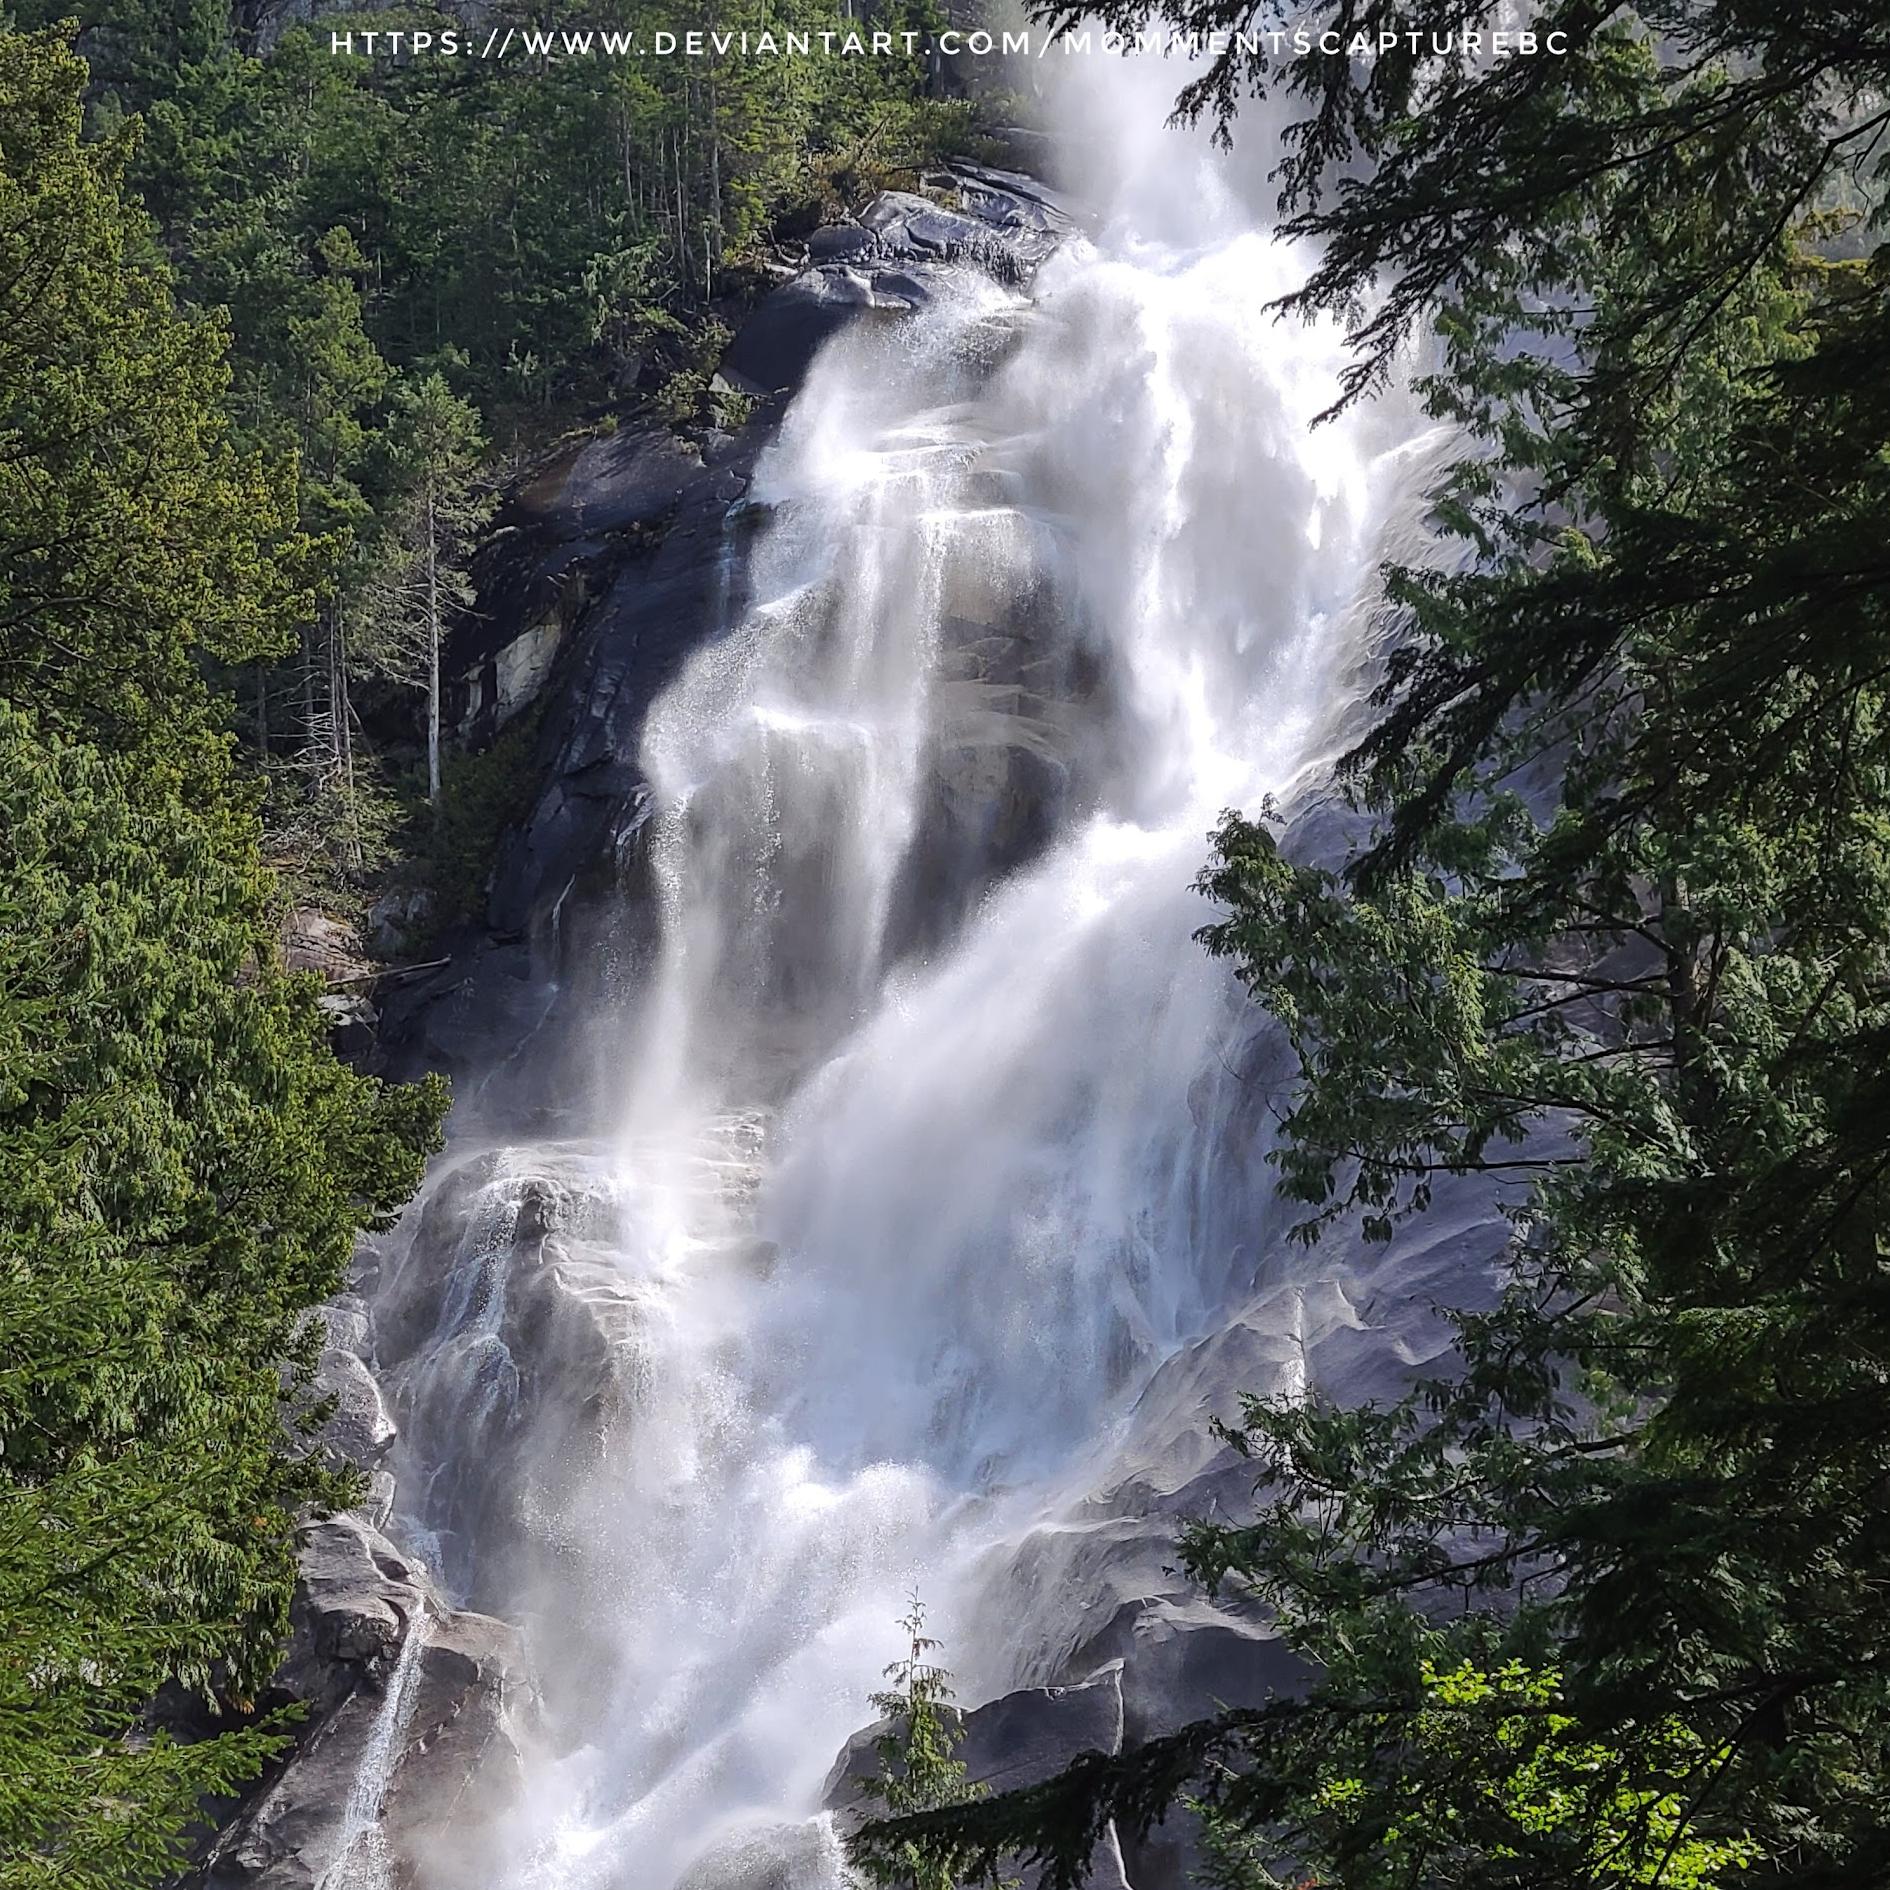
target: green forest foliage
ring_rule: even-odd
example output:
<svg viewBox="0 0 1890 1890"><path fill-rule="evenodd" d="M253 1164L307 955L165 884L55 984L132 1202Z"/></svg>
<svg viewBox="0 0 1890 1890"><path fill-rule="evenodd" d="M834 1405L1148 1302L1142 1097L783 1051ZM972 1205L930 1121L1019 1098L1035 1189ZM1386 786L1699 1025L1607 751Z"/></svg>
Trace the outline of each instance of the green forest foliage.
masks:
<svg viewBox="0 0 1890 1890"><path fill-rule="evenodd" d="M1253 1703L1020 1796L869 1829L863 1858L903 1845L988 1866L1013 1853L1050 1859L1049 1884L1068 1890L1108 1818L1133 1830L1192 1800L1220 1883L1593 1890L1598 1885L1876 1886L1890 1881L1890 380L1890 255L1873 220L1890 132L1890 19L1879 6L1651 0L1638 11L1563 0L1533 22L1569 33L1568 56L1478 63L1314 60L1267 71L1233 48L1189 93L1193 107L1232 115L1250 84L1299 96L1284 177L1289 214L1326 257L1298 306L1344 313L1358 345L1354 393L1374 387L1417 333L1432 411L1462 429L1463 459L1435 495L1439 533L1469 560L1389 574L1392 643L1372 725L1341 771L1376 835L1338 874L1289 858L1272 822L1228 818L1202 886L1221 912L1203 935L1289 1033L1302 1073L1276 1163L1310 1242L1342 1215L1379 1240L1427 1209L1441 1176L1481 1175L1514 1220L1511 1283L1494 1310L1457 1316L1457 1368L1390 1409L1252 1398L1224 1435L1254 1461L1254 1514L1190 1529L1183 1559L1205 1585L1267 1605L1321 1676L1304 1695ZM1347 34L1474 25L1455 0L1349 0L1316 11ZM1242 0L1173 0L1161 17L1191 27L1276 22ZM1126 0L1103 10L1127 27L1149 10Z"/></svg>
<svg viewBox="0 0 1890 1890"><path fill-rule="evenodd" d="M254 1772L274 1742L266 1728L176 1745L144 1721L159 1689L178 1685L239 1716L277 1663L294 1576L297 1513L351 1493L309 1442L310 1309L339 1286L358 1232L390 1215L414 1188L442 1112L437 1087L391 1088L343 1069L330 1053L313 988L279 970L277 892L261 861L261 826L206 668L269 657L307 602L309 547L294 518L292 476L232 437L223 325L177 313L145 219L122 187L132 140L82 141L83 67L56 38L0 34L0 1625L0 1883L122 1887L161 1879L200 1796Z"/></svg>
<svg viewBox="0 0 1890 1890"><path fill-rule="evenodd" d="M331 24L355 34L451 24L436 8L347 13L312 27L290 23L264 54L249 46L216 0L0 0L0 19L31 29L78 15L92 133L104 136L135 115L125 177L152 215L179 297L226 320L232 376L227 405L240 441L296 465L295 520L311 543L294 648L227 680L242 705L240 731L265 780L272 855L305 896L346 908L371 898L402 841L423 859L430 847L428 705L413 623L414 518L430 476L410 454L412 401L444 393L461 406L452 430L492 443L455 481L451 499L464 517L516 462L602 404L646 403L658 417L691 419L706 399L717 315L761 287L756 261L773 230L809 228L835 206L898 180L967 137L968 108L933 97L921 64L881 59L403 58L331 51ZM583 12L590 29L823 29L850 23L826 0L719 0L712 17L645 0L608 0ZM930 0L882 0L869 23L885 30L923 29ZM434 572L463 593L464 542ZM545 24L531 8L499 6L487 23Z"/></svg>

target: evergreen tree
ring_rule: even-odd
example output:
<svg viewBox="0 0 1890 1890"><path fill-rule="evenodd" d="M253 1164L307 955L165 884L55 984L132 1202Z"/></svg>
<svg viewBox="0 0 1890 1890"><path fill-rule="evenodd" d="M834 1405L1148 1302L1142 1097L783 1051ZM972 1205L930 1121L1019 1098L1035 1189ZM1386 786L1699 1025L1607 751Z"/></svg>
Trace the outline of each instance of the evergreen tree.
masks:
<svg viewBox="0 0 1890 1890"><path fill-rule="evenodd" d="M199 1797L256 1771L275 1737L255 1727L183 1747L151 1728L146 1710L163 1687L183 1685L240 1715L276 1664L294 1580L297 1515L351 1493L308 1440L313 1308L339 1285L358 1231L388 1217L414 1185L442 1108L436 1089L396 1090L346 1071L331 1055L313 989L279 969L276 894L259 860L259 831L205 667L277 652L308 602L291 467L246 457L230 442L221 332L175 313L143 219L120 189L129 136L87 145L79 136L84 68L55 38L0 32L0 1626L0 1882L126 1887L164 1878Z"/></svg>
<svg viewBox="0 0 1890 1890"><path fill-rule="evenodd" d="M473 590L467 566L477 534L491 516L493 502L480 476L485 444L475 410L453 394L441 373L434 371L396 389L390 444L396 487L401 492L389 562L379 587L387 617L381 648L384 672L416 683L425 692L427 798L437 808L441 795L442 765L441 654L453 615L472 606Z"/></svg>
<svg viewBox="0 0 1890 1890"><path fill-rule="evenodd" d="M949 1674L931 1659L940 1644L926 1635L924 1607L916 1594L899 1625L907 1640L907 1652L884 1670L889 1687L871 1697L874 1708L890 1722L874 1742L880 1770L861 1784L862 1795L881 1804L889 1816L904 1816L975 1801L983 1796L983 1787L966 1783L966 1764L955 1755L962 1736L962 1717L954 1706ZM893 1890L956 1890L967 1883L950 1852L924 1852L911 1845L897 1845L861 1863L866 1881Z"/></svg>

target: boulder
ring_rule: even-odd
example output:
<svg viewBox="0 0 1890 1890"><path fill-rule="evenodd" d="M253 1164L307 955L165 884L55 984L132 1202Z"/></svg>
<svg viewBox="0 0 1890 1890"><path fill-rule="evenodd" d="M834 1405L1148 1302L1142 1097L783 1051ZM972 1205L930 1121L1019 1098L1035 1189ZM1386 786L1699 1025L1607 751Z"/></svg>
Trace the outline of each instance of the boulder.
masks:
<svg viewBox="0 0 1890 1890"><path fill-rule="evenodd" d="M367 916L367 936L370 947L382 960L395 961L408 954L425 933L434 911L435 901L430 890L418 888L395 888L381 895L369 909Z"/></svg>
<svg viewBox="0 0 1890 1890"><path fill-rule="evenodd" d="M826 1890L837 1878L840 1861L838 1839L831 1828L817 1821L794 1825L768 1825L734 1833L713 1843L707 1853L688 1870L676 1890Z"/></svg>
<svg viewBox="0 0 1890 1890"><path fill-rule="evenodd" d="M351 925L315 908L294 908L284 919L281 931L281 950L284 967L293 972L313 972L329 982L359 978L373 971L359 936Z"/></svg>
<svg viewBox="0 0 1890 1890"><path fill-rule="evenodd" d="M901 316L923 305L928 290L913 271L886 272L849 261L815 265L773 291L744 323L723 358L719 372L736 392L764 398L789 391L800 383L823 343L862 315Z"/></svg>
<svg viewBox="0 0 1890 1890"><path fill-rule="evenodd" d="M335 1399L336 1408L320 1432L320 1442L344 1460L367 1470L383 1461L398 1432L388 1415L379 1385L361 1357L353 1351L330 1347L321 1354L314 1387L318 1397Z"/></svg>
<svg viewBox="0 0 1890 1890"><path fill-rule="evenodd" d="M971 267L1009 286L1022 286L1075 227L1073 219L1049 192L1014 174L967 164L940 175L936 182L961 200L958 209L910 192L883 191L851 222L815 231L807 243L810 266L771 292L743 325L721 362L726 384L749 395L770 397L798 387L824 341L857 318L900 317L922 306L936 293L941 272Z"/></svg>
<svg viewBox="0 0 1890 1890"><path fill-rule="evenodd" d="M303 1530L290 1650L275 1684L319 1713L359 1686L365 1676L382 1674L395 1656L410 1623L425 1607L431 1591L425 1573L362 1518L346 1514L311 1523Z"/></svg>
<svg viewBox="0 0 1890 1890"><path fill-rule="evenodd" d="M877 236L873 230L858 222L851 221L815 230L807 240L808 259L816 264L846 261L858 261L876 254Z"/></svg>
<svg viewBox="0 0 1890 1890"><path fill-rule="evenodd" d="M945 208L911 193L891 191L879 194L861 215L861 224L874 235L876 256L908 263L958 263L982 269L1001 281L1012 285L1024 281L1041 258L1012 247L1004 233L973 216Z"/></svg>
<svg viewBox="0 0 1890 1890"><path fill-rule="evenodd" d="M372 1356L372 1322L368 1303L359 1293L350 1291L338 1295L326 1303L315 1316L321 1321L327 1347L352 1352L364 1360Z"/></svg>

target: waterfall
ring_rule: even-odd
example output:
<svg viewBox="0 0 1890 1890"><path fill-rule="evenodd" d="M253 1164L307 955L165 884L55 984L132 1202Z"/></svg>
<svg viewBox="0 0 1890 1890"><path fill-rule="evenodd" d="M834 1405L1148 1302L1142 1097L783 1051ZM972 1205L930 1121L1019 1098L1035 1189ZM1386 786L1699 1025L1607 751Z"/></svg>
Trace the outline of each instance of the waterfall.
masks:
<svg viewBox="0 0 1890 1890"><path fill-rule="evenodd" d="M1056 80L1095 220L1021 292L967 269L900 326L853 326L825 348L756 473L749 610L679 675L649 717L642 758L654 792L644 840L660 925L607 1142L504 1153L471 1179L480 1226L524 1216L565 1297L602 1322L557 1442L506 1458L506 1527L539 1543L501 1599L525 1621L556 1737L516 1816L504 1881L554 1890L838 1884L837 1841L813 1814L834 1751L861 1723L915 1586L971 1698L1049 1669L1081 1596L993 1604L1010 1548L1109 1479L1113 1444L1153 1373L1251 1298L1275 1264L1259 1143L1266 1121L1242 1077L1254 1014L1191 938L1208 913L1190 887L1218 812L1287 794L1328 756L1359 660L1384 533L1410 512L1416 430L1383 407L1314 429L1344 359L1340 333L1271 316L1308 261L1269 232L1260 148L1242 169L1161 122L1181 69L1072 59ZM505 1361L507 1413L548 1402ZM492 1313L457 1350L500 1356Z"/></svg>

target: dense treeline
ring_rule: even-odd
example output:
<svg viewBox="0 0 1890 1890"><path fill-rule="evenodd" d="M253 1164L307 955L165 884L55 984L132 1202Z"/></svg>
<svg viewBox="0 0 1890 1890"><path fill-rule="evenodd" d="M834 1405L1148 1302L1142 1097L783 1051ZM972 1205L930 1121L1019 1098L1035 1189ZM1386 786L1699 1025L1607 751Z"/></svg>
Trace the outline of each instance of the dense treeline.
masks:
<svg viewBox="0 0 1890 1890"><path fill-rule="evenodd" d="M295 1519L352 1491L313 1440L311 1309L339 1286L356 1236L404 1201L438 1132L441 1094L388 1088L335 1062L313 988L281 971L278 937L289 898L360 899L408 829L448 836L458 880L490 787L459 806L439 719L439 655L503 466L601 401L699 417L723 306L739 301L762 238L929 157L965 116L926 97L923 72L878 62L429 64L346 58L298 27L259 57L216 4L104 0L71 31L62 5L0 7L0 1624L0 1880L120 1889L163 1879L201 1799L254 1773L279 1735L247 1712L278 1658L294 1576ZM182 1689L233 1730L173 1744L151 1706Z"/></svg>
<svg viewBox="0 0 1890 1890"><path fill-rule="evenodd" d="M920 63L849 59L399 58L332 52L329 26L286 25L264 50L211 0L14 0L12 18L27 27L79 13L94 135L136 117L126 180L150 211L183 301L227 315L232 369L230 411L240 439L294 471L297 521L311 540L310 599L291 656L224 679L242 703L242 735L265 775L274 856L311 897L356 903L400 845L425 853L434 823L416 810L442 793L435 668L442 618L464 603L463 569L487 493L508 464L603 403L646 402L670 420L699 417L728 308L753 291L759 248L774 229L811 226L832 205L911 172L965 134L965 108L933 98ZM721 0L699 18L638 0L588 10L586 25L641 30L839 25L840 11L821 0ZM350 32L443 24L438 11L413 9L340 15ZM883 0L873 24L920 29L930 0Z"/></svg>
<svg viewBox="0 0 1890 1890"><path fill-rule="evenodd" d="M1381 1240L1428 1207L1439 1175L1485 1175L1514 1220L1511 1284L1494 1310L1459 1316L1457 1368L1392 1409L1250 1399L1225 1434L1255 1462L1255 1513L1192 1528L1183 1555L1201 1581L1270 1606L1321 1676L1303 1696L1254 1703L1021 1796L881 1825L859 1854L951 1860L962 1883L1017 1852L1052 1860L1046 1882L1067 1890L1108 1817L1132 1830L1189 1803L1220 1890L1315 1882L1367 1890L1880 1885L1890 1879L1890 386L1890 255L1876 219L1890 130L1890 20L1877 5L1562 0L1534 23L1569 35L1567 56L1456 63L1407 56L1267 67L1235 46L1191 87L1186 105L1231 120L1248 88L1286 90L1306 106L1285 160L1286 212L1326 258L1300 303L1352 320L1361 393L1426 329L1432 410L1463 428L1465 457L1436 495L1438 528L1474 556L1388 577L1395 635L1371 727L1341 777L1377 829L1342 874L1291 859L1272 822L1228 818L1202 885L1221 910L1204 935L1291 1035L1302 1076L1278 1161L1309 1241L1344 1214ZM1475 6L1350 0L1319 10L1346 35L1475 25ZM1245 0L1165 0L1158 17L1189 29L1274 22ZM1147 20L1145 0L1103 7L1123 27Z"/></svg>
<svg viewBox="0 0 1890 1890"><path fill-rule="evenodd" d="M309 603L311 556L290 485L233 434L222 323L182 314L123 179L132 141L81 139L83 68L55 38L0 33L0 1625L0 1882L119 1887L158 1879L201 1795L253 1772L273 1740L241 1714L276 1663L292 1585L297 1513L350 1492L310 1439L311 1308L339 1285L357 1233L400 1206L436 1134L442 1100L433 1087L389 1089L336 1063L312 989L279 969L277 891L263 865L256 807L208 671L278 655ZM240 1727L227 1737L176 1746L143 1719L161 1689L192 1689Z"/></svg>

